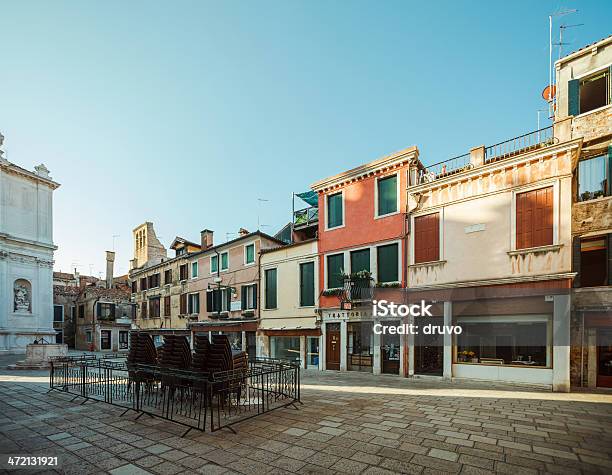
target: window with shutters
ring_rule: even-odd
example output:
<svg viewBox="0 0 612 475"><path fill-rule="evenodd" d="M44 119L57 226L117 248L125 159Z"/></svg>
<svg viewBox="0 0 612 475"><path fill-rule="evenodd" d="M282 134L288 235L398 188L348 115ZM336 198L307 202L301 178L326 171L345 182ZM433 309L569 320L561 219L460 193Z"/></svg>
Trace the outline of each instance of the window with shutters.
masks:
<svg viewBox="0 0 612 475"><path fill-rule="evenodd" d="M110 303L106 303L99 302L97 305L97 317L100 319L110 319L115 317L115 304Z"/></svg>
<svg viewBox="0 0 612 475"><path fill-rule="evenodd" d="M265 271L265 309L273 309L277 308L277 269L269 269Z"/></svg>
<svg viewBox="0 0 612 475"><path fill-rule="evenodd" d="M158 273L151 275L148 278L148 283L147 288L150 289L154 288L159 287L160 283L160 275L161 274Z"/></svg>
<svg viewBox="0 0 612 475"><path fill-rule="evenodd" d="M383 245L377 247L377 281L380 283L392 283L400 281L399 262L399 246L398 242L393 244Z"/></svg>
<svg viewBox="0 0 612 475"><path fill-rule="evenodd" d="M171 297L169 296L165 296L164 299L164 316L171 316Z"/></svg>
<svg viewBox="0 0 612 475"><path fill-rule="evenodd" d="M217 273L218 271L218 256L216 255L210 257L210 272L213 273Z"/></svg>
<svg viewBox="0 0 612 475"><path fill-rule="evenodd" d="M257 308L257 284L251 284L242 286L241 291L241 306L242 310L252 310Z"/></svg>
<svg viewBox="0 0 612 475"><path fill-rule="evenodd" d="M343 288L344 282L344 269L344 256L341 252L340 254L328 255L326 258L326 267L327 285L327 289Z"/></svg>
<svg viewBox="0 0 612 475"><path fill-rule="evenodd" d="M433 213L427 215L415 217L414 222L414 264L429 262L434 262L440 260L440 227L439 213Z"/></svg>
<svg viewBox="0 0 612 475"><path fill-rule="evenodd" d="M53 321L59 323L63 322L64 320L64 307L61 305L54 305L54 317Z"/></svg>
<svg viewBox="0 0 612 475"><path fill-rule="evenodd" d="M191 314L199 314L200 310L199 293L192 293L194 294L189 294L188 299L188 313Z"/></svg>
<svg viewBox="0 0 612 475"><path fill-rule="evenodd" d="M149 318L159 318L160 316L160 299L161 298L157 297L155 298L151 298L149 301Z"/></svg>
<svg viewBox="0 0 612 475"><path fill-rule="evenodd" d="M549 245L553 245L553 186L543 188L516 194L516 250L525 249Z"/></svg>
<svg viewBox="0 0 612 475"><path fill-rule="evenodd" d="M353 274L362 271L370 271L370 249L360 249L362 250L350 251L350 272Z"/></svg>
<svg viewBox="0 0 612 475"><path fill-rule="evenodd" d="M612 147L609 148L609 153L585 159L580 160L578 164L578 172L577 179L578 183L577 198L578 201L585 201L611 195L610 184L610 180L612 172Z"/></svg>
<svg viewBox="0 0 612 475"><path fill-rule="evenodd" d="M172 282L172 271L171 269L164 271L164 284L171 284Z"/></svg>
<svg viewBox="0 0 612 475"><path fill-rule="evenodd" d="M605 286L609 284L610 250L607 244L610 242L609 235L605 235L589 238L584 238L580 239L579 273L580 287L590 287Z"/></svg>
<svg viewBox="0 0 612 475"><path fill-rule="evenodd" d="M253 243L244 246L244 259L245 265L253 264L255 261L255 244Z"/></svg>
<svg viewBox="0 0 612 475"><path fill-rule="evenodd" d="M82 304L78 306L78 317L80 318L84 318L85 316L85 306Z"/></svg>
<svg viewBox="0 0 612 475"><path fill-rule="evenodd" d="M186 264L184 264L179 267L179 276L181 281L183 280L187 280L188 278L188 265Z"/></svg>
<svg viewBox="0 0 612 475"><path fill-rule="evenodd" d="M229 300L231 295L228 288L223 288L221 289L207 291L207 307L206 311L209 313L223 313L229 311L230 302Z"/></svg>
<svg viewBox="0 0 612 475"><path fill-rule="evenodd" d="M230 269L229 268L229 256L228 252L225 252L221 253L221 269L222 271Z"/></svg>
<svg viewBox="0 0 612 475"><path fill-rule="evenodd" d="M196 261L191 264L191 278L193 279L198 277L198 262Z"/></svg>
<svg viewBox="0 0 612 475"><path fill-rule="evenodd" d="M327 229L331 229L343 226L344 222L343 192L338 192L338 193L327 195Z"/></svg>
<svg viewBox="0 0 612 475"><path fill-rule="evenodd" d="M579 113L581 114L610 104L610 68L599 72L579 80Z"/></svg>
<svg viewBox="0 0 612 475"><path fill-rule="evenodd" d="M379 217L396 213L398 210L398 174L376 180L377 199L376 208L376 216Z"/></svg>
<svg viewBox="0 0 612 475"><path fill-rule="evenodd" d="M136 293L137 291L137 281L132 281L131 284L131 291L132 293Z"/></svg>
<svg viewBox="0 0 612 475"><path fill-rule="evenodd" d="M185 315L187 312L187 294L181 294L180 297L180 308L179 310L180 314Z"/></svg>
<svg viewBox="0 0 612 475"><path fill-rule="evenodd" d="M144 277L140 279L140 290L143 291L147 290L147 279L148 278Z"/></svg>
<svg viewBox="0 0 612 475"><path fill-rule="evenodd" d="M314 262L309 262L305 263L301 263L299 267L300 273L300 306L304 307L315 306L315 289L314 268L315 270Z"/></svg>

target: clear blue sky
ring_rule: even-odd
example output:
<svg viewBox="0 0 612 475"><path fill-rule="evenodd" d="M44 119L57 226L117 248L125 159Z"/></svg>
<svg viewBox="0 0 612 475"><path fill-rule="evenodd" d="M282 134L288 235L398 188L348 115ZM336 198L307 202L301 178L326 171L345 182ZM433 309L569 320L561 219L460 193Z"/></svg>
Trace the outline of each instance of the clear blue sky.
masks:
<svg viewBox="0 0 612 475"><path fill-rule="evenodd" d="M256 229L258 212L265 231L273 233L291 218L291 193L307 190L311 182L414 144L420 148L422 161L429 164L467 152L471 146L493 143L536 129L536 110L546 106L540 95L548 80L548 14L565 7L581 10L561 21L586 25L568 30L566 52L611 34L612 1L417 2L401 1L196 1L192 2L110 1L2 1L0 12L0 130L4 135L7 158L29 169L43 161L62 185L55 194L56 269L67 271L77 262L81 273L104 271L104 253L116 237L117 272L126 273L132 252L131 230L142 221L151 221L167 247L176 234L197 241L202 228L214 229L217 243L242 227ZM257 197L270 200L258 205Z"/></svg>

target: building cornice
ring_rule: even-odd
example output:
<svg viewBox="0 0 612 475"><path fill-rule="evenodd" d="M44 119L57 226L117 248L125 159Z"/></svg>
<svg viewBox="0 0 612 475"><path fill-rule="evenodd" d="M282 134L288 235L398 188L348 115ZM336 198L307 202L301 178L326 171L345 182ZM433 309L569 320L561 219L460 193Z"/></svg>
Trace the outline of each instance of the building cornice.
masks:
<svg viewBox="0 0 612 475"><path fill-rule="evenodd" d="M336 175L317 181L310 186L312 190L318 192L345 184L345 183L378 173L387 169L391 169L405 162L409 162L418 158L419 153L417 146L413 146L384 157Z"/></svg>
<svg viewBox="0 0 612 475"><path fill-rule="evenodd" d="M479 280L432 285L416 286L409 286L407 290L435 290L459 288L488 286L508 284L535 282L554 280L573 279L576 275L576 273L569 272L571 273L547 274L532 276L526 276L514 277L495 279Z"/></svg>
<svg viewBox="0 0 612 475"><path fill-rule="evenodd" d="M56 189L61 185L50 178L46 178L12 163L7 160L0 157L0 170L8 174L13 174L21 176L31 180L37 183L41 183L47 186L52 190ZM44 170L48 173L46 169Z"/></svg>

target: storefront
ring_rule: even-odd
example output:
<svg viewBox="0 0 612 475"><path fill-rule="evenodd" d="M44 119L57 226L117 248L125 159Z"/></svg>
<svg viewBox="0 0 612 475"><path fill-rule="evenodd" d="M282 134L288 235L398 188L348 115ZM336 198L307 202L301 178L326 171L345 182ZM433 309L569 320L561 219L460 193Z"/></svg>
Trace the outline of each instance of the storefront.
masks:
<svg viewBox="0 0 612 475"><path fill-rule="evenodd" d="M258 340L260 345L258 352L259 356L282 359L292 361L299 361L302 368L319 369L320 359L320 354L319 350L320 346L321 332L318 328L304 329L275 329L268 328L259 330Z"/></svg>
<svg viewBox="0 0 612 475"><path fill-rule="evenodd" d="M211 321L202 321L191 323L189 329L191 335L199 334L208 336L210 342L214 334L222 334L227 336L233 351L246 351L250 360L256 358L256 339L257 323L254 319L248 321L229 321L225 322Z"/></svg>

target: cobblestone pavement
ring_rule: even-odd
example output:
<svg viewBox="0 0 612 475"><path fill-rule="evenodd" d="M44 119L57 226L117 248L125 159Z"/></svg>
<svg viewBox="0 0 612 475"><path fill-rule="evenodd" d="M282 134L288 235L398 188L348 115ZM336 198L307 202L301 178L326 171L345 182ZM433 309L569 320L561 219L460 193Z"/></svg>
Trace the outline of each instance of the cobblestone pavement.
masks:
<svg viewBox="0 0 612 475"><path fill-rule="evenodd" d="M357 374L306 373L303 378L303 406L278 410L236 425L237 435L225 430L213 434L193 432L181 439L184 428L168 422L144 417L135 422L133 414L121 417L122 410L102 403L89 402L81 405L60 393L46 394L47 378L44 372L12 372L1 370L0 375L0 453L21 453L63 456L62 473L161 474L192 473L218 474L233 473L349 473L353 474L424 473L612 473L612 394L555 394L535 388L499 386L489 384L407 380L394 377Z"/></svg>

